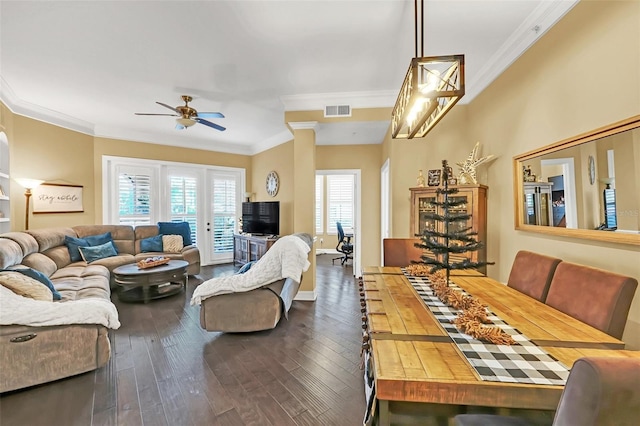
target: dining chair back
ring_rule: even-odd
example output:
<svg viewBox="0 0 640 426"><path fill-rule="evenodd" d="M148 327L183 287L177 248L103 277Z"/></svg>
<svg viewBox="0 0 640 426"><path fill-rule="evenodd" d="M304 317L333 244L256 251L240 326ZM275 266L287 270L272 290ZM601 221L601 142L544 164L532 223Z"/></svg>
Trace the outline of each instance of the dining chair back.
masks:
<svg viewBox="0 0 640 426"><path fill-rule="evenodd" d="M424 250L414 245L422 241L418 238L385 238L383 241L383 266L400 267L404 267L410 265L414 261L420 261Z"/></svg>
<svg viewBox="0 0 640 426"><path fill-rule="evenodd" d="M548 256L524 250L517 253L512 266L507 285L521 292L542 302L545 302L554 273L561 259Z"/></svg>
<svg viewBox="0 0 640 426"><path fill-rule="evenodd" d="M638 283L634 278L595 268L567 262L561 262L557 267L550 285L548 294L545 303L618 339L622 337L630 308Z"/></svg>
<svg viewBox="0 0 640 426"><path fill-rule="evenodd" d="M554 416L553 425L562 426L626 426L637 425L640 411L640 359L619 357L583 357L574 362ZM464 414L455 416L454 424L458 426L483 426L487 425L506 426L522 426L531 424L523 418L485 414Z"/></svg>

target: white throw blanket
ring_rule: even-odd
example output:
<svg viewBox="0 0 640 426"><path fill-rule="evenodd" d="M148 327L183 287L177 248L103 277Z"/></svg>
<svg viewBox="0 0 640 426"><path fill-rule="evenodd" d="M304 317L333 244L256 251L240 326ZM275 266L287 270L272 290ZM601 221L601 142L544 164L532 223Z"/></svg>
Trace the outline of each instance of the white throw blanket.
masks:
<svg viewBox="0 0 640 426"><path fill-rule="evenodd" d="M40 301L18 295L0 285L0 325L52 326L57 325L82 324L99 324L112 329L116 329L120 327L117 310L114 304L109 300L97 298L91 298L62 302L54 302Z"/></svg>
<svg viewBox="0 0 640 426"><path fill-rule="evenodd" d="M244 292L252 290L284 278L290 278L299 283L301 274L309 268L310 264L307 258L310 248L300 237L293 235L288 235L278 239L266 253L245 273L209 279L198 286L195 290L190 305L200 305L204 299L217 295L238 292Z"/></svg>

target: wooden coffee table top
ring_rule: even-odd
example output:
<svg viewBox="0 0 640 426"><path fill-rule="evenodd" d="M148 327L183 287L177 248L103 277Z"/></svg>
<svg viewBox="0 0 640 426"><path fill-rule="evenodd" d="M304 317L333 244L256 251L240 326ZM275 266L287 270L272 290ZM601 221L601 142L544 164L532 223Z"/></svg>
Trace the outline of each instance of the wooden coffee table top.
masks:
<svg viewBox="0 0 640 426"><path fill-rule="evenodd" d="M150 275L156 273L162 273L176 270L188 267L188 262L181 260L170 260L169 262L163 265L158 266L144 269L140 269L137 265L137 263L133 263L120 266L114 269L113 273L117 275L126 275L131 276Z"/></svg>

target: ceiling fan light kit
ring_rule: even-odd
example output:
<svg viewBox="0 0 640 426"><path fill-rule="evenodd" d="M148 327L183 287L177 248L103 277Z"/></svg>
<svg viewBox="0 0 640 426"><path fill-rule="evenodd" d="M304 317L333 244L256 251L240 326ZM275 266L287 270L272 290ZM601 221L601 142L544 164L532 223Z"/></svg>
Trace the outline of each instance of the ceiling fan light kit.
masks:
<svg viewBox="0 0 640 426"><path fill-rule="evenodd" d="M408 71L405 77L392 113L392 138L396 139L400 138L411 139L415 137L424 137L465 94L464 55L453 55L424 57L424 0L420 0L420 25L418 21L418 1L414 0L415 12L415 56L412 60ZM418 58L418 26L421 31L421 56Z"/></svg>
<svg viewBox="0 0 640 426"><path fill-rule="evenodd" d="M184 127L190 127L196 124L196 120L195 122L193 119L186 117L181 117L176 119L177 124L178 124Z"/></svg>

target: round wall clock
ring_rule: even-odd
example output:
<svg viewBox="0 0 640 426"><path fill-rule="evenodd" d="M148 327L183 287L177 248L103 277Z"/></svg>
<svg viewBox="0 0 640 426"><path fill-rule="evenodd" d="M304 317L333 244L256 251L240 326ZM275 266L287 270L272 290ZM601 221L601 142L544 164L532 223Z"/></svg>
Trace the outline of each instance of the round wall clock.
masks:
<svg viewBox="0 0 640 426"><path fill-rule="evenodd" d="M595 181L595 164L594 157L590 155L588 158L588 165L589 181L591 185L593 185Z"/></svg>
<svg viewBox="0 0 640 426"><path fill-rule="evenodd" d="M266 181L266 189L268 194L272 197L273 197L278 193L279 185L279 179L278 174L274 171L270 171L267 176Z"/></svg>

